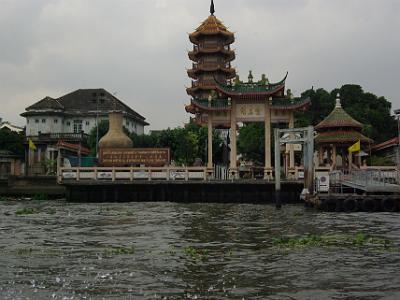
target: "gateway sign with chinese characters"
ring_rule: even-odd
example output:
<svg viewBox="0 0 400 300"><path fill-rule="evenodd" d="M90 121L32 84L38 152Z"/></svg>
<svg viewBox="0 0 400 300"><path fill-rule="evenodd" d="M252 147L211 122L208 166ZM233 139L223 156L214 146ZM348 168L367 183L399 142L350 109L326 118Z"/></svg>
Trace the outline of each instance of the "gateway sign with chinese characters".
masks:
<svg viewBox="0 0 400 300"><path fill-rule="evenodd" d="M169 165L170 161L170 149L166 148L146 148L142 149L136 148L131 149L100 149L100 165L107 167L115 167L134 166L143 165L147 167L161 167Z"/></svg>
<svg viewBox="0 0 400 300"><path fill-rule="evenodd" d="M266 105L263 103L256 103L254 104L237 104L236 115L238 122L265 122ZM285 123L289 122L290 115L287 111L273 110L271 112L271 122L274 123L281 123L279 122Z"/></svg>

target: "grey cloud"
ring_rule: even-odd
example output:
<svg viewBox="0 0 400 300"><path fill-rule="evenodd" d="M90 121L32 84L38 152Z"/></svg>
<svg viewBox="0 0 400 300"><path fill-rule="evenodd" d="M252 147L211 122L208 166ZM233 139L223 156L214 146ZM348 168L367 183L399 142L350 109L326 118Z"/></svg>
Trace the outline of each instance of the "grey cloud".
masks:
<svg viewBox="0 0 400 300"><path fill-rule="evenodd" d="M1 116L22 125L23 121L18 115L28 105L47 95L56 97L78 88L103 87L112 92L117 92L120 98L146 117L154 129L183 125L189 117L184 110L184 104L190 102L184 88L191 83L184 70L190 66L186 51L191 47L186 33L193 31L208 15L209 1L161 0L0 0L0 84L2 109ZM289 71L288 87L298 93L312 86L331 89L345 83L359 83L367 90L386 97L394 102L394 106L400 106L395 82L400 64L399 58L400 42L395 36L400 25L400 5L399 1L349 0L329 1L319 0L216 0L216 14L237 36L236 48L238 57L234 63L241 76L246 76L250 68L258 76L265 72L272 81L279 81Z"/></svg>

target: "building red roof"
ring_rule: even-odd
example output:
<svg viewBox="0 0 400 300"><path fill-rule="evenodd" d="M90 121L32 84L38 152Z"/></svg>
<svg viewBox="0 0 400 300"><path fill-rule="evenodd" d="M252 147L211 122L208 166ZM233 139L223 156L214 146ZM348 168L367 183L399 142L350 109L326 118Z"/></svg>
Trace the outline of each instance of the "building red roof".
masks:
<svg viewBox="0 0 400 300"><path fill-rule="evenodd" d="M399 138L397 137L396 137L376 145L372 148L373 151L377 151L382 150L386 148L398 146L399 142Z"/></svg>

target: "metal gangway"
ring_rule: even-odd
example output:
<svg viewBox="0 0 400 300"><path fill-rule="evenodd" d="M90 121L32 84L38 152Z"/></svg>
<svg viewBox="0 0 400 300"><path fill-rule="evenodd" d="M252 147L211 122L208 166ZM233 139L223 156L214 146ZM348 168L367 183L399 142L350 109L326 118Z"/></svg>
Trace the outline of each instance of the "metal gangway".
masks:
<svg viewBox="0 0 400 300"><path fill-rule="evenodd" d="M342 171L334 171L330 173L330 184L336 186L341 185L345 187L363 191L369 193L400 193L400 186L398 183L398 175L399 175L397 170L373 169L358 169L360 170Z"/></svg>

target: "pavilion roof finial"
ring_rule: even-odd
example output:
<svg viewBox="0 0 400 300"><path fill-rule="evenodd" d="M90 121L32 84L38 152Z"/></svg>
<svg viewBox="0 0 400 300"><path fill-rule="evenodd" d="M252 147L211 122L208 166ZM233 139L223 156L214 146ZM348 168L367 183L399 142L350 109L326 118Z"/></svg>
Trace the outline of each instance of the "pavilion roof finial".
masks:
<svg viewBox="0 0 400 300"><path fill-rule="evenodd" d="M341 104L340 93L337 93L336 103L335 108L340 108L343 106Z"/></svg>
<svg viewBox="0 0 400 300"><path fill-rule="evenodd" d="M215 11L215 8L213 0L211 0L210 11L211 15L214 15Z"/></svg>

